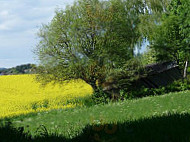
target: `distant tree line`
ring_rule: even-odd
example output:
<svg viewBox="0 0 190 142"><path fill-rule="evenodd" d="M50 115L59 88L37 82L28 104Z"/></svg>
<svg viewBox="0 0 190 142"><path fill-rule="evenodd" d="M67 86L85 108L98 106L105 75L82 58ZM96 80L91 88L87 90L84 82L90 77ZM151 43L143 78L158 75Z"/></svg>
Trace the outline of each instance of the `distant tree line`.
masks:
<svg viewBox="0 0 190 142"><path fill-rule="evenodd" d="M4 68L1 69L0 72L1 75L5 75L18 74L30 74L35 73L35 69L36 65L34 64L23 64L25 65L20 65L15 67L9 68L8 69Z"/></svg>

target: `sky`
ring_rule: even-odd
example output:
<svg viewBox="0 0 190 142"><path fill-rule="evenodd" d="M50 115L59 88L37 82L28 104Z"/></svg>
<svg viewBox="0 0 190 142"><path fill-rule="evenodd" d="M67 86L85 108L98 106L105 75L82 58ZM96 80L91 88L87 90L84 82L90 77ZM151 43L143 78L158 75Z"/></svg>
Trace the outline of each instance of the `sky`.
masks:
<svg viewBox="0 0 190 142"><path fill-rule="evenodd" d="M75 1L73 0L0 0L0 68L4 67L8 68L23 64L32 63L36 63L35 57L32 51L34 49L38 42L37 33L42 24L46 24L51 21L54 15L54 12L56 8L62 8L64 9L66 5L70 5Z"/></svg>

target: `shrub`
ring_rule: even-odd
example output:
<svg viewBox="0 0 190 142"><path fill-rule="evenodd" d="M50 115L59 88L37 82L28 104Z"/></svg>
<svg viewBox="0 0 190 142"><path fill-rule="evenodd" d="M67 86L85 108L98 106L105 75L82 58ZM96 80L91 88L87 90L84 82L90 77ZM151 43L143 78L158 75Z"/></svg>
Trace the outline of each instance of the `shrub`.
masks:
<svg viewBox="0 0 190 142"><path fill-rule="evenodd" d="M110 95L106 93L101 89L98 89L97 91L93 93L92 97L92 101L94 101L91 103L96 104L105 104L109 102L110 100Z"/></svg>
<svg viewBox="0 0 190 142"><path fill-rule="evenodd" d="M188 77L185 79L183 79L175 81L167 86L165 87L162 86L158 88L149 88L141 87L140 89L136 90L136 88L131 90L130 92L126 93L127 94L131 94L130 96L133 98L143 97L148 96L157 95L161 95L171 92L177 92L181 91L190 90L190 76L186 76Z"/></svg>

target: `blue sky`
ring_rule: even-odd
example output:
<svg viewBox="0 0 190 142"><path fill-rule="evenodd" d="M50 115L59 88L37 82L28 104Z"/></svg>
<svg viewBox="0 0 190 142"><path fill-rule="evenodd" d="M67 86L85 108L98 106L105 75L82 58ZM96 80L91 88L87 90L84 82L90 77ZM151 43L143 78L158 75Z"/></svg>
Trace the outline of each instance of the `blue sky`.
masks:
<svg viewBox="0 0 190 142"><path fill-rule="evenodd" d="M54 12L56 8L65 8L65 6L69 4L70 5L72 4L74 0L0 0L0 67L11 67L22 64L31 63L35 63L34 55L33 55L32 51L35 47L38 41L36 34L38 30L42 23L46 24L51 21L54 15Z"/></svg>

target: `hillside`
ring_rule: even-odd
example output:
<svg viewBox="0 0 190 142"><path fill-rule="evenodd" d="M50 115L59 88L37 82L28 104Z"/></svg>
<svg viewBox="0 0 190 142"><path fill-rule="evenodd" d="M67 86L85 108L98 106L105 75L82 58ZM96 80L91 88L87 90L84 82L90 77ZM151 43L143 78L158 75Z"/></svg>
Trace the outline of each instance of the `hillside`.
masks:
<svg viewBox="0 0 190 142"><path fill-rule="evenodd" d="M30 74L35 72L35 65L33 64L23 64L25 65L20 65L15 67L9 68L0 68L0 74L5 75L20 74Z"/></svg>
<svg viewBox="0 0 190 142"><path fill-rule="evenodd" d="M0 71L5 70L7 69L5 68L0 68Z"/></svg>
<svg viewBox="0 0 190 142"><path fill-rule="evenodd" d="M189 104L190 96L190 92L182 92L178 93L171 93L166 95L160 96L148 97L140 99L124 101L125 102L111 103L104 105L99 105L88 108L79 108L63 110L54 110L47 112L35 113L10 119L13 124L13 126L25 128L25 131L29 131L32 135L36 137L35 140L42 140L43 134L46 134L46 141L56 140L81 141L98 141L98 139L102 141L116 140L117 141L180 141L186 141L190 139L190 102Z"/></svg>

